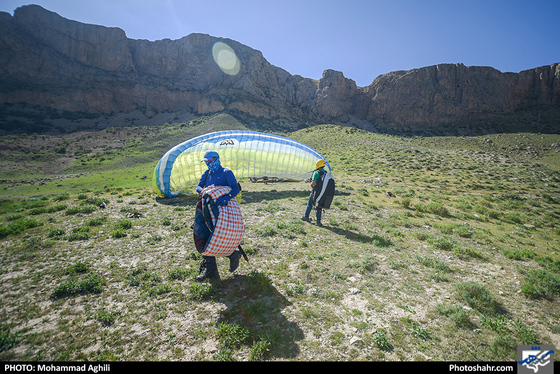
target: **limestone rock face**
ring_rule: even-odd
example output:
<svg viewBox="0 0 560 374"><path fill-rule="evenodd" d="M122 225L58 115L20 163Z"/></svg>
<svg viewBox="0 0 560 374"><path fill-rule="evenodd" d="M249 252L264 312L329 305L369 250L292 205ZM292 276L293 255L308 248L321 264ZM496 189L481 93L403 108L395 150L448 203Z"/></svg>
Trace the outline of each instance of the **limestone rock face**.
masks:
<svg viewBox="0 0 560 374"><path fill-rule="evenodd" d="M374 123L390 123L396 125L412 127L416 126L433 127L450 124L499 120L507 118L512 119L517 112L529 110L549 110L558 111L560 95L560 63L517 73L502 73L490 67L467 67L462 64L446 64L405 71L398 71L380 76L365 90L370 104L366 119Z"/></svg>
<svg viewBox="0 0 560 374"><path fill-rule="evenodd" d="M461 64L444 64L406 71L398 71L379 76L368 87L359 87L339 71L325 70L319 81L291 74L269 63L260 52L235 41L202 34L191 34L177 40L152 41L128 39L122 29L86 24L66 19L39 6L31 5L15 9L14 16L0 12L0 105L24 104L44 108L51 108L75 113L107 115L140 111L150 117L160 113L188 112L195 116L223 112L255 119L261 124L282 122L294 128L321 123L339 123L390 132L422 133L426 131L444 133L459 125L489 128L521 122L535 130L560 131L560 63L516 73L504 73L489 67L468 67ZM234 52L239 64L239 71L234 74L220 67L214 58L213 49L217 43L226 43Z"/></svg>

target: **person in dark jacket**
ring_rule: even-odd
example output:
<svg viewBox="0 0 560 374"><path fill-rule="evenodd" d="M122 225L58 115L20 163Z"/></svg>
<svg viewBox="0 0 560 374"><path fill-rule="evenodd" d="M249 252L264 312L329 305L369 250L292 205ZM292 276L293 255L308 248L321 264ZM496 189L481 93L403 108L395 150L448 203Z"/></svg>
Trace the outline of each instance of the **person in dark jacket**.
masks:
<svg viewBox="0 0 560 374"><path fill-rule="evenodd" d="M202 161L206 163L208 169L202 174L196 190L199 194L207 187L211 185L218 186L227 186L231 187L230 193L219 198L216 202L219 205L227 205L230 199L235 197L240 193L240 188L237 180L232 170L222 166L220 161L219 154L214 151L207 151ZM219 273L217 267L215 256L204 256L204 260L201 266L200 273L195 280L202 281L209 279L219 279ZM230 256L226 256L230 259L230 272L232 272L239 266L239 260L241 256L240 252L236 249ZM195 243L197 239L195 234ZM198 240L204 240L199 237ZM199 245L196 246L198 250Z"/></svg>

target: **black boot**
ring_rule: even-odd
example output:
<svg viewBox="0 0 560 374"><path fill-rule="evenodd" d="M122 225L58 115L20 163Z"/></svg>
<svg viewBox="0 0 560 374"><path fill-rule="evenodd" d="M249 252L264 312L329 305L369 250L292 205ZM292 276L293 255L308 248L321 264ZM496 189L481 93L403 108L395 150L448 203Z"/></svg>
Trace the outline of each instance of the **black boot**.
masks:
<svg viewBox="0 0 560 374"><path fill-rule="evenodd" d="M201 274L196 277L196 281L201 282L208 279L213 280L220 280L220 278L219 273L217 269L213 270L208 270L210 269L205 268Z"/></svg>
<svg viewBox="0 0 560 374"><path fill-rule="evenodd" d="M215 258L205 258L202 262L199 269L199 274L196 278L196 282L197 281L201 282L207 279L216 280L220 279L218 270L215 262Z"/></svg>
<svg viewBox="0 0 560 374"><path fill-rule="evenodd" d="M230 265L229 270L230 272L234 272L238 267L239 266L239 262L241 255L240 251L239 250L235 250L230 256L227 257L230 259Z"/></svg>

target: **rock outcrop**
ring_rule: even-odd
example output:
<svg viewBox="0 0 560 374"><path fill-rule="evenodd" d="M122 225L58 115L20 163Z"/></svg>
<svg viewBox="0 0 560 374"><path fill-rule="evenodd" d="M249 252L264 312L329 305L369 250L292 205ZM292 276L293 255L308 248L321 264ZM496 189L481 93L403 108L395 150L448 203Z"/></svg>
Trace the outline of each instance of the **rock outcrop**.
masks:
<svg viewBox="0 0 560 374"><path fill-rule="evenodd" d="M159 113L185 112L197 116L223 112L245 118L256 127L273 129L275 125L294 128L321 123L338 123L389 132L426 133L442 134L455 132L460 128L468 132L503 130L509 125L516 126L522 125L536 131L560 131L560 63L517 73L503 73L489 67L467 67L461 64L448 64L386 74L378 77L368 87L361 87L338 71L326 70L319 81L291 74L270 64L260 52L235 41L202 34L191 34L177 40L148 41L128 39L122 29L85 24L67 19L35 5L15 9L14 16L0 12L0 104L64 111L75 118L141 111L149 118ZM225 43L235 52L240 68L236 75L220 68L213 55L215 43ZM6 116L0 116L0 127L6 131L15 130Z"/></svg>
<svg viewBox="0 0 560 374"><path fill-rule="evenodd" d="M527 128L533 126L540 130L547 128L556 132L560 130L558 119L560 104L560 64L542 67L516 73L502 73L490 67L467 67L462 64L446 64L405 71L399 71L380 76L366 89L369 104L369 108L366 119L380 126L386 125L412 131L416 128L435 130L444 127L473 125L486 128L499 127L504 131L508 124L520 126L525 122Z"/></svg>

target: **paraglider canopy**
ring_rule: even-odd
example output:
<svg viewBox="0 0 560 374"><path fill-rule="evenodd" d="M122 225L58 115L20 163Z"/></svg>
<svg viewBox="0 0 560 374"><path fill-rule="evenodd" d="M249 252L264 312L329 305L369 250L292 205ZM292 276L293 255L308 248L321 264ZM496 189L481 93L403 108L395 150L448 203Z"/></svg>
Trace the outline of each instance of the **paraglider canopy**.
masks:
<svg viewBox="0 0 560 374"><path fill-rule="evenodd" d="M220 131L199 136L186 141L170 149L159 161L154 171L154 189L158 194L169 197L175 196L179 192L197 184L201 176L206 169L206 164L202 161L206 151L211 150L218 153L223 166L232 170L238 179L243 178L256 178L271 177L293 179L307 179L319 159L325 160L323 156L312 148L300 142L281 136L249 131ZM325 161L325 166L330 171L330 165Z"/></svg>

